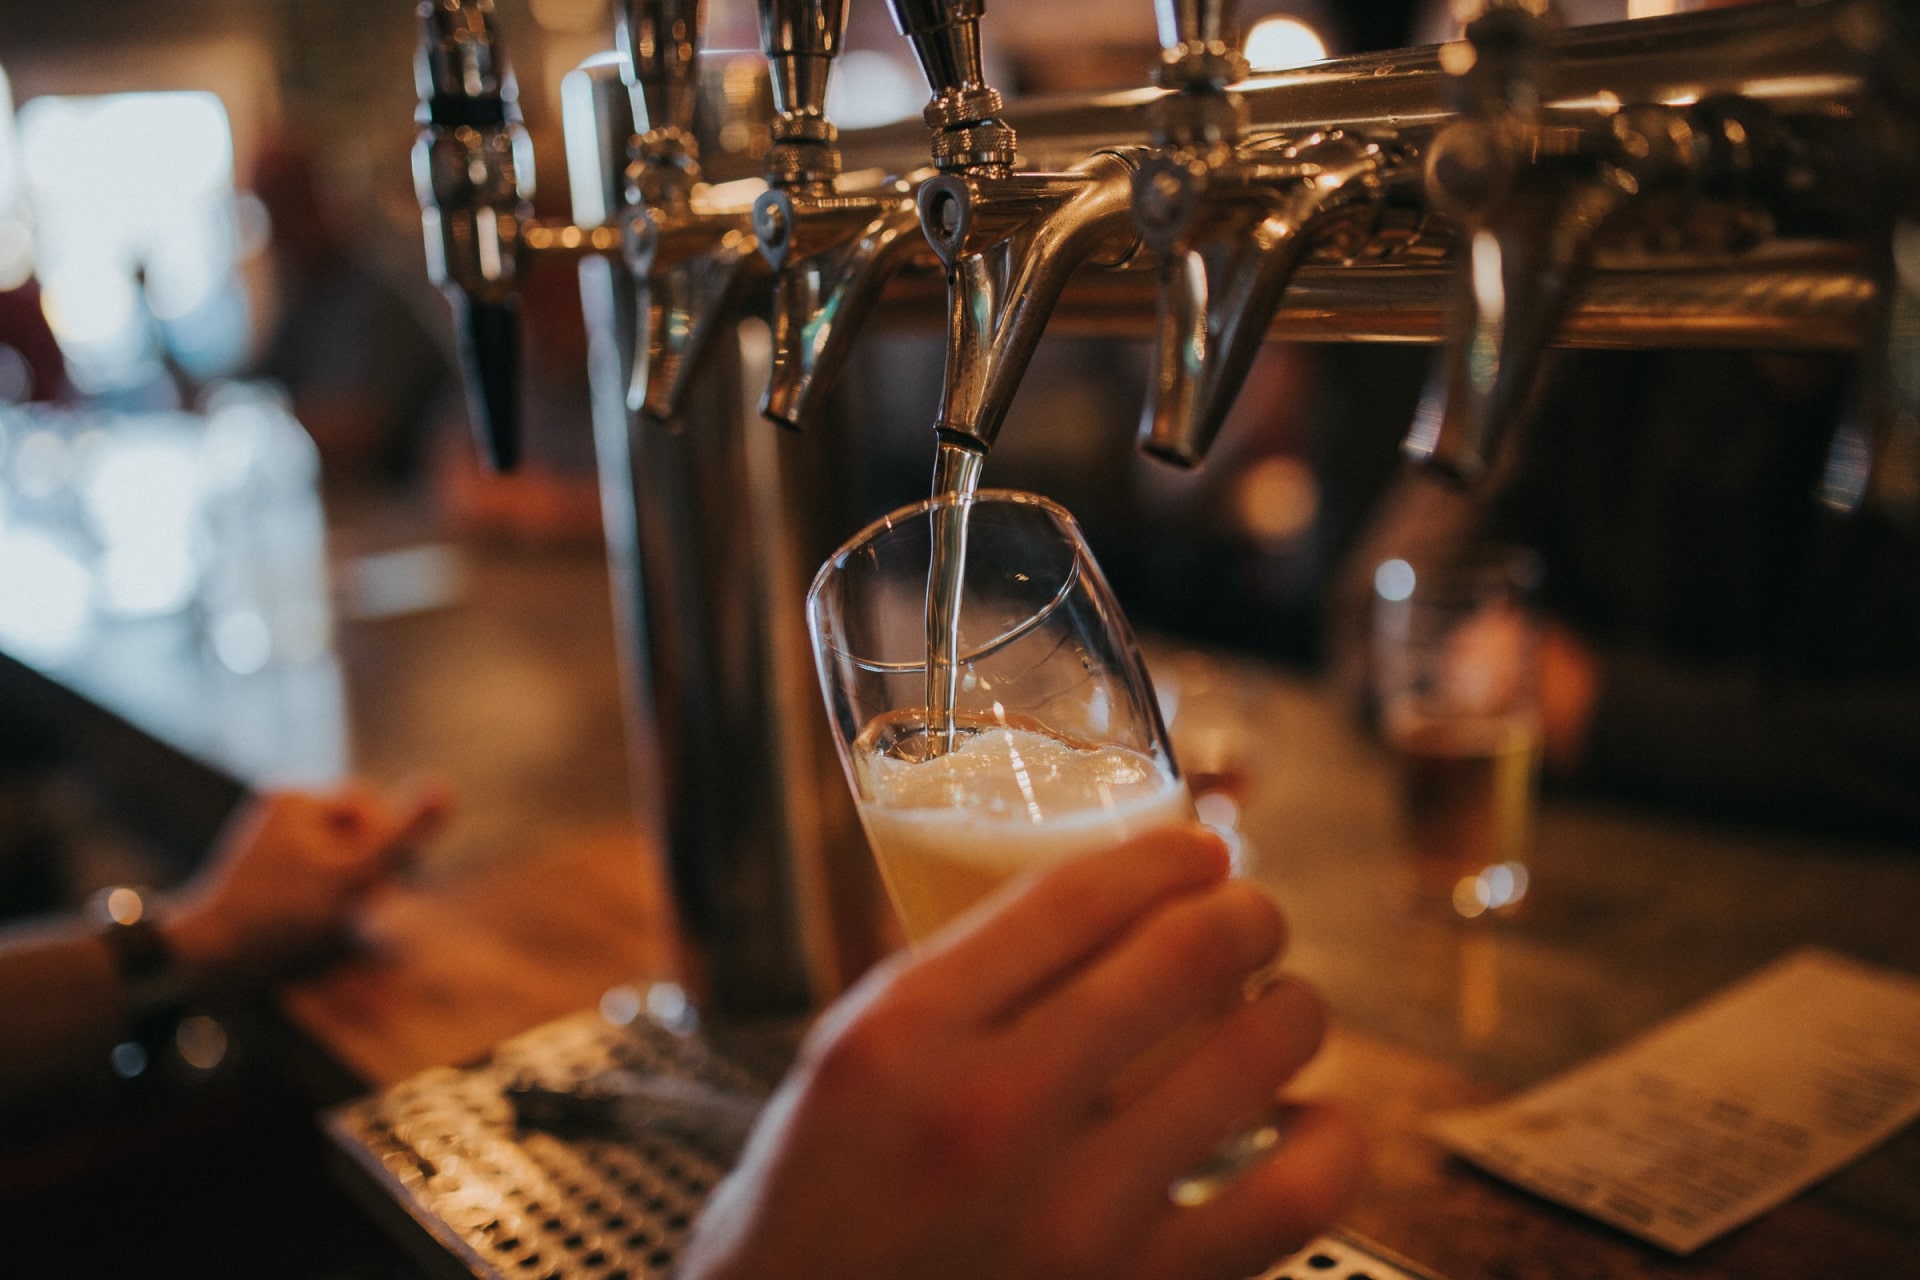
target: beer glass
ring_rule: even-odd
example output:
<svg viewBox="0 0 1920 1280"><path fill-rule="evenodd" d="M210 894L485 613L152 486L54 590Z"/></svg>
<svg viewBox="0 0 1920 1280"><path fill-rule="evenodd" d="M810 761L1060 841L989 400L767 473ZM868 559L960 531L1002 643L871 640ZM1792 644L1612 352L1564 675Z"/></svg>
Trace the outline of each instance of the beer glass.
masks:
<svg viewBox="0 0 1920 1280"><path fill-rule="evenodd" d="M822 567L809 592L808 619L822 688L848 779L891 898L908 936L918 941L1021 870L1122 841L1153 827L1194 821L1193 805L1179 775L1142 658L1126 621L1072 518L1062 507L1034 494L988 490L972 498L938 497L891 513L857 535ZM965 520L950 740L929 725L928 589L938 516L960 507Z"/></svg>
<svg viewBox="0 0 1920 1280"><path fill-rule="evenodd" d="M1070 515L1036 494L986 490L973 499L945 495L899 510L868 527L827 561L809 591L808 612L815 657L841 757L881 872L909 938L918 941L1023 870L1116 844L1155 827L1194 822L1195 808L1177 768L1152 684L1128 624ZM966 508L950 735L930 717L930 634L929 584L936 546L953 547L940 528L957 507ZM1284 1139L1281 1124L1272 1118L1236 1132L1168 1192L1180 1204L1203 1204ZM1137 1093L1186 1052L1206 1030L1204 1013L1112 1082L1116 1098Z"/></svg>
<svg viewBox="0 0 1920 1280"><path fill-rule="evenodd" d="M1538 631L1531 604L1538 579L1538 558L1517 548L1481 547L1447 560L1387 560L1375 570L1373 650L1376 704L1383 736L1396 754L1402 819L1418 899L1468 918L1512 910L1527 893L1527 864L1540 754L1537 657Z"/></svg>

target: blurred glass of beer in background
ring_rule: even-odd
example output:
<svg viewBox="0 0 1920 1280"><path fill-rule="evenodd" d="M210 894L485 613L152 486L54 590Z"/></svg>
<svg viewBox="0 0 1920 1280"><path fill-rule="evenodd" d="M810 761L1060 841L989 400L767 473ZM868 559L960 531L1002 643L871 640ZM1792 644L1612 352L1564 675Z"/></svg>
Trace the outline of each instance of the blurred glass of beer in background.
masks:
<svg viewBox="0 0 1920 1280"><path fill-rule="evenodd" d="M1447 560L1387 560L1375 569L1373 647L1376 704L1383 735L1397 757L1401 808L1415 895L1422 905L1439 906L1466 918L1511 911L1526 894L1541 740L1538 694L1538 624L1531 605L1538 586L1539 562L1534 553L1511 547L1483 546Z"/></svg>

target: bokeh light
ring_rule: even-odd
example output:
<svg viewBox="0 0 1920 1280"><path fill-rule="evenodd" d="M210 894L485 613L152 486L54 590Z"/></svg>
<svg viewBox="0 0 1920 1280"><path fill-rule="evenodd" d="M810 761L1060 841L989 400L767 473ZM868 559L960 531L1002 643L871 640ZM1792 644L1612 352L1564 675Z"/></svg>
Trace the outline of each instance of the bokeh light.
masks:
<svg viewBox="0 0 1920 1280"><path fill-rule="evenodd" d="M1275 70L1299 66L1325 59L1328 55L1324 41L1314 28L1297 18L1286 16L1274 16L1255 23L1248 32L1244 42L1244 53L1252 67L1257 70Z"/></svg>
<svg viewBox="0 0 1920 1280"><path fill-rule="evenodd" d="M843 128L860 128L880 125L918 114L927 96L926 85L909 63L875 50L850 50L840 56L833 78L829 81L826 107L827 117Z"/></svg>
<svg viewBox="0 0 1920 1280"><path fill-rule="evenodd" d="M244 357L247 306L233 276L240 242L234 208L232 139L226 113L217 97L204 91L33 98L18 113L18 152L25 197L35 214L44 306L69 362L71 376L82 391L101 392L135 383L152 374L157 341L193 373L205 376L227 371ZM4 192L0 190L0 223L4 223Z"/></svg>
<svg viewBox="0 0 1920 1280"><path fill-rule="evenodd" d="M1382 600L1395 603L1403 602L1410 598L1416 585L1416 573L1406 560L1395 558L1381 563L1376 569L1374 577L1375 591Z"/></svg>

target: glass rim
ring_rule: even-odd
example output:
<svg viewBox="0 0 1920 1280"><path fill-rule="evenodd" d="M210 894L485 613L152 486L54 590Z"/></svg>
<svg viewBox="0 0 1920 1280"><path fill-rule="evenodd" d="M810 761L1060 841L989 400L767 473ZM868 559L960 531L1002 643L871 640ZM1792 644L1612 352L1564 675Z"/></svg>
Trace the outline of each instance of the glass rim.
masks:
<svg viewBox="0 0 1920 1280"><path fill-rule="evenodd" d="M859 655L824 637L818 623L819 600L823 584L836 569L843 568L848 557L873 540L904 523L942 507L988 504L1037 508L1052 516L1071 536L1077 548L1071 568L1054 594L1042 605L1002 633L957 655L956 662L970 662L1030 633L1054 613L1083 577L1081 559L1087 548L1084 535L1069 511L1058 503L1032 491L1009 489L983 489L972 495L939 494L896 509L872 521L840 545L817 571L807 593L807 609L810 627L816 642L865 671L883 674L901 674L927 670L927 660L888 662Z"/></svg>

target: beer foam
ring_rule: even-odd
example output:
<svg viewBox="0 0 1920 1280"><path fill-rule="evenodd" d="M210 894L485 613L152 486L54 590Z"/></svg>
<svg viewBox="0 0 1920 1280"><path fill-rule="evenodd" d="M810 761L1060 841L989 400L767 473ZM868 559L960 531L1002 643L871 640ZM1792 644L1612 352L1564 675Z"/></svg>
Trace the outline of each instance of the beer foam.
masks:
<svg viewBox="0 0 1920 1280"><path fill-rule="evenodd" d="M1155 826L1192 821L1193 810L1184 785L1153 757L1118 746L1081 749L1040 732L995 726L961 739L951 752L919 762L875 755L860 761L867 791L860 808L877 843L905 844L977 865L1015 866L1054 860L1123 840Z"/></svg>

